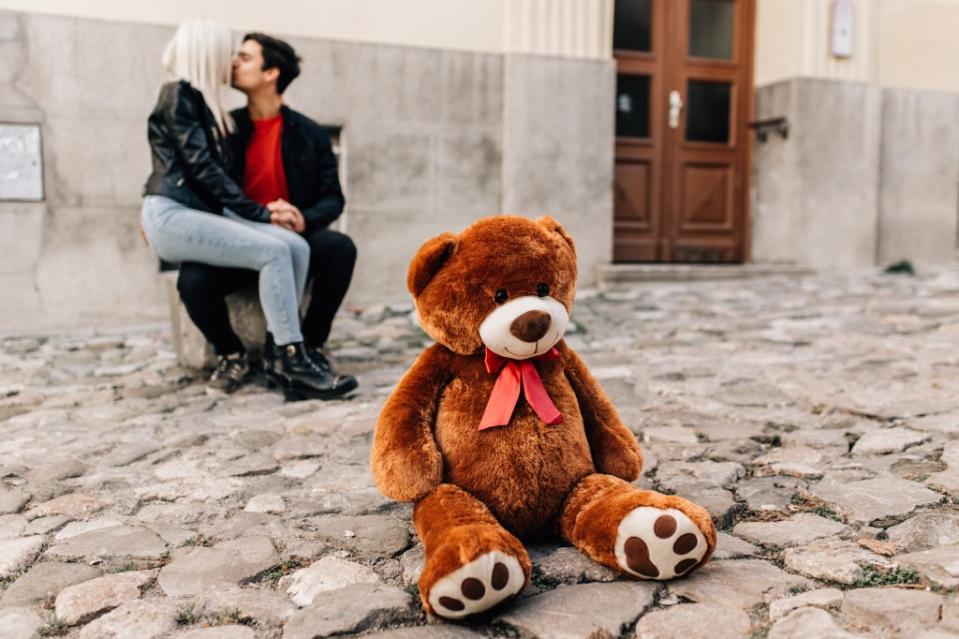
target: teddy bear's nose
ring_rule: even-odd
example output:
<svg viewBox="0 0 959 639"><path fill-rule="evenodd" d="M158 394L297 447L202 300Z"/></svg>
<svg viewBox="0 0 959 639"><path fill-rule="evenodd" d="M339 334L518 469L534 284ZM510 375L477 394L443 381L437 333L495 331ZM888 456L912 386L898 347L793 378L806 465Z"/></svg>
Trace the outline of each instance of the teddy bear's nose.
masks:
<svg viewBox="0 0 959 639"><path fill-rule="evenodd" d="M522 314L513 321L510 326L510 333L519 339L528 342L536 342L546 334L549 328L551 320L551 316L547 313L542 311L533 310Z"/></svg>

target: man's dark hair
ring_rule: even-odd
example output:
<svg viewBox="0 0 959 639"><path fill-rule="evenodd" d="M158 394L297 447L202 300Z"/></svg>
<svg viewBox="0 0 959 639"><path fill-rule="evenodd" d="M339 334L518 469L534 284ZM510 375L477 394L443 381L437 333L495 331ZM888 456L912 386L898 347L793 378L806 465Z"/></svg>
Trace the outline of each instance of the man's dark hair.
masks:
<svg viewBox="0 0 959 639"><path fill-rule="evenodd" d="M243 42L251 40L261 45L264 62L262 67L264 71L276 67L279 71L277 83L277 91L281 95L289 85L300 73L300 59L291 45L284 41L259 32L245 34Z"/></svg>

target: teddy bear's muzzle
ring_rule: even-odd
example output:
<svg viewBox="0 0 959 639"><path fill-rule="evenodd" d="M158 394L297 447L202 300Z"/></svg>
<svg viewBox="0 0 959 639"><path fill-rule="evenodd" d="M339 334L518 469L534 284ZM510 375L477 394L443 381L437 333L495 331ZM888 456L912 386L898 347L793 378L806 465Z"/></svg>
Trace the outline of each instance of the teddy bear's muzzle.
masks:
<svg viewBox="0 0 959 639"><path fill-rule="evenodd" d="M551 322L551 317L549 313L536 310L532 310L524 313L517 317L510 325L510 333L517 338L526 342L536 342L544 336L548 332Z"/></svg>

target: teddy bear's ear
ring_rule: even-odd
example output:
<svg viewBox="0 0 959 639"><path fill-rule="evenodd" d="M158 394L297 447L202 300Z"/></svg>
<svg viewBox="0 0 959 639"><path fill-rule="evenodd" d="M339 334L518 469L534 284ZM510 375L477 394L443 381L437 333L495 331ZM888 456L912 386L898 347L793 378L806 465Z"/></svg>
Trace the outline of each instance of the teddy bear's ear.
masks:
<svg viewBox="0 0 959 639"><path fill-rule="evenodd" d="M547 216L542 216L535 221L537 223L547 229L548 231L557 233L566 241L575 255L575 244L573 238L568 234L560 223L551 217Z"/></svg>
<svg viewBox="0 0 959 639"><path fill-rule="evenodd" d="M417 252L410 265L407 276L407 288L414 297L419 296L431 280L452 255L456 245L456 235L446 232L431 239L424 243Z"/></svg>

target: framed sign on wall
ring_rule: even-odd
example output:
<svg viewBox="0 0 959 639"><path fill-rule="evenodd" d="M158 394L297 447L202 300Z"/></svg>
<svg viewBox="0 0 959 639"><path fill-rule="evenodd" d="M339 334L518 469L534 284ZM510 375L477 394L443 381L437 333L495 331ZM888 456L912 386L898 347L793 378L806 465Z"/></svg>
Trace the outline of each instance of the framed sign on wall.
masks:
<svg viewBox="0 0 959 639"><path fill-rule="evenodd" d="M42 148L40 124L0 123L0 201L40 201L44 200Z"/></svg>

